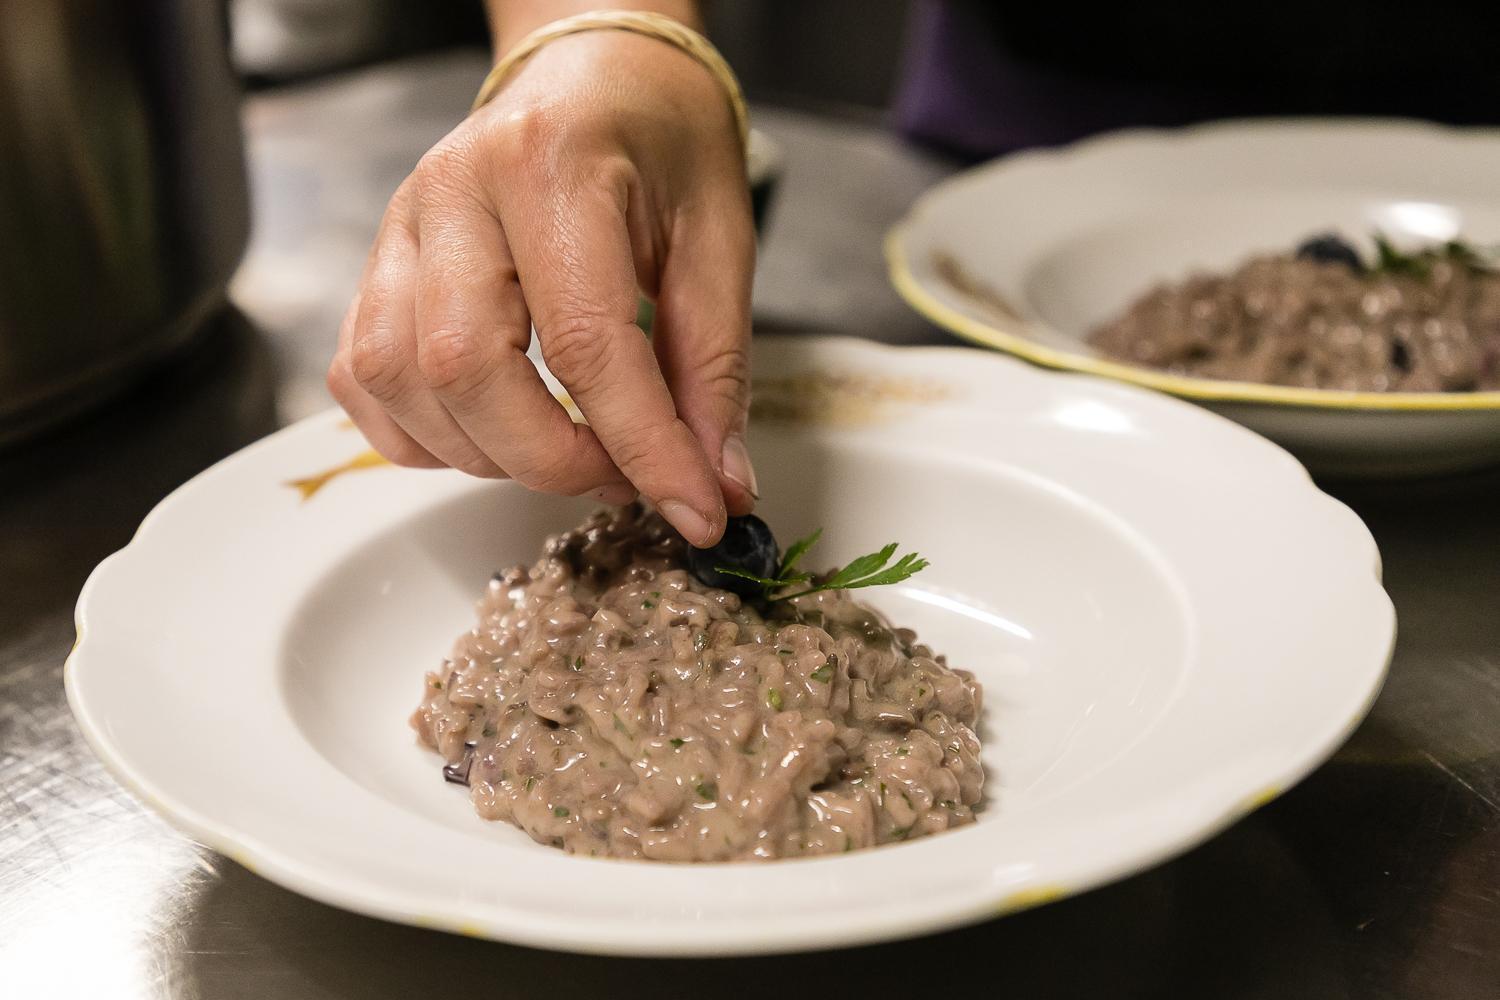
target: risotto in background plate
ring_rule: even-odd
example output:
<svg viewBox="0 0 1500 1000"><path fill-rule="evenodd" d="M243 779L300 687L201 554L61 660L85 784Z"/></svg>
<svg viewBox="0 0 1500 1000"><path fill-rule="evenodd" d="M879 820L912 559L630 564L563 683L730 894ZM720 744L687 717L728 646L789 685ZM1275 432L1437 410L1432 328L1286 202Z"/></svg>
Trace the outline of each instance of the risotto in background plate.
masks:
<svg viewBox="0 0 1500 1000"><path fill-rule="evenodd" d="M1228 122L1177 130L1132 130L1105 135L1066 147L1015 154L964 172L927 191L886 238L890 279L908 303L938 324L963 337L1049 367L1101 375L1194 400L1257 431L1291 450L1317 474L1354 477L1399 477L1447 472L1500 462L1500 391L1480 378L1462 392L1440 391L1443 379L1382 387L1364 380L1312 377L1307 364L1291 363L1285 385L1258 382L1278 369L1212 370L1212 358L1191 353L1160 366L1113 342L1102 352L1088 338L1153 287L1200 271L1227 274L1256 254L1294 246L1310 234L1331 230L1356 239L1379 231L1405 252L1461 238L1480 248L1500 243L1500 130L1451 128L1409 121L1299 119ZM1151 337L1170 333L1153 318ZM1384 357L1402 363L1392 344Z"/></svg>

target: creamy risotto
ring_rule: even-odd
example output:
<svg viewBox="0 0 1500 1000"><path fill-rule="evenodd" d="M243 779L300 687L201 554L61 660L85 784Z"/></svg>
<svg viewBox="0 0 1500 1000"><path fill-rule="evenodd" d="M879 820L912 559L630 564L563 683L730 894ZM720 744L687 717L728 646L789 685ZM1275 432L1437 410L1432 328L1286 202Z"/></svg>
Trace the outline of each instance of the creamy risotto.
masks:
<svg viewBox="0 0 1500 1000"><path fill-rule="evenodd" d="M849 851L915 838L973 822L984 779L976 730L982 704L979 683L842 590L768 603L705 585L686 570L686 543L657 515L638 506L596 513L583 526L549 540L536 564L498 572L478 605L478 622L426 682L424 698L411 719L421 741L444 757L443 777L466 786L479 816L513 823L540 842L584 855L686 862L762 859Z"/></svg>
<svg viewBox="0 0 1500 1000"><path fill-rule="evenodd" d="M1400 254L1382 242L1380 262L1367 267L1352 247L1334 235L1308 240L1296 254L1258 255L1228 274L1195 274L1182 281L1158 285L1091 334L1090 341L1105 357L1199 377L1312 388L1361 391L1454 392L1500 389L1500 276L1462 243L1453 243L1417 254Z"/></svg>

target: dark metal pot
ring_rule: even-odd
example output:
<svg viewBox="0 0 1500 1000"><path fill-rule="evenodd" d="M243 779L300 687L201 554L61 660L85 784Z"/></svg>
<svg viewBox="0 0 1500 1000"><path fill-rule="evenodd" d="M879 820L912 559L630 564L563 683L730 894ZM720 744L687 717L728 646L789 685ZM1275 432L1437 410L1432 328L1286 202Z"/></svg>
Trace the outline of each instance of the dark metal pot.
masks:
<svg viewBox="0 0 1500 1000"><path fill-rule="evenodd" d="M224 4L211 0L3 0L0 4L0 444L13 441L95 402L189 340L206 315L223 303L226 284L247 243L248 211L237 80L229 64Z"/></svg>

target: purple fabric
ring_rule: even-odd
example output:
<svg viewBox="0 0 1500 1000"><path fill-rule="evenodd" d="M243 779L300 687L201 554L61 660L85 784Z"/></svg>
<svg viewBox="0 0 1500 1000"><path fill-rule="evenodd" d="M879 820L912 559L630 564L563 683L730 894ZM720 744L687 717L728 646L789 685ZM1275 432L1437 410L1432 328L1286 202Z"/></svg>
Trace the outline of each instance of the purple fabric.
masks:
<svg viewBox="0 0 1500 1000"><path fill-rule="evenodd" d="M1144 85L1084 79L1008 57L996 42L994 27L969 8L939 0L915 0L901 82L894 108L894 126L906 136L970 155L987 156L1023 148L1063 144L1095 132L1134 125L1177 125L1233 113L1223 95L1152 88Z"/></svg>

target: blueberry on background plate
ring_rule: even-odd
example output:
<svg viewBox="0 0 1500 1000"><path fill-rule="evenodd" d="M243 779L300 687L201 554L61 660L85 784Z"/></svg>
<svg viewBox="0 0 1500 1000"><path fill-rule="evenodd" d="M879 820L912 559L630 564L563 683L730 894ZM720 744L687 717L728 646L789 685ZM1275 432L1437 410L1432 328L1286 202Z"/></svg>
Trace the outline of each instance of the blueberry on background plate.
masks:
<svg viewBox="0 0 1500 1000"><path fill-rule="evenodd" d="M1304 240L1295 251L1296 258L1324 263L1335 263L1342 264L1355 271L1363 270L1363 263L1357 250L1340 236L1331 232L1317 235Z"/></svg>
<svg viewBox="0 0 1500 1000"><path fill-rule="evenodd" d="M693 575L706 585L731 591L742 596L749 596L759 593L760 586L749 580L718 572L717 567L729 567L766 578L775 576L780 560L779 547L769 526L754 514L729 518L723 538L707 550L689 546L687 557L688 568Z"/></svg>

